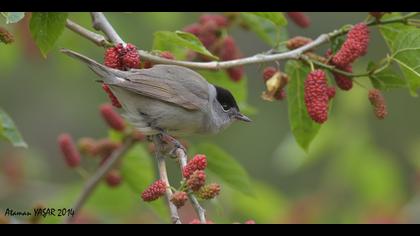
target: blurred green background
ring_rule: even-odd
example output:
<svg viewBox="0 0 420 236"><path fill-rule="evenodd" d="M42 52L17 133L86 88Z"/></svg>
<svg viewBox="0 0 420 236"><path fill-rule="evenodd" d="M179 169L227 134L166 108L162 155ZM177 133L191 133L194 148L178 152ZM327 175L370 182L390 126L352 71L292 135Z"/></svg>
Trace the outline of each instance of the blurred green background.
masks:
<svg viewBox="0 0 420 236"><path fill-rule="evenodd" d="M351 92L338 91L330 118L322 127L307 154L298 147L290 131L286 101L265 102L260 97L265 85L261 81L261 68L255 65L245 67L248 80L249 103L259 111L251 117L255 121L250 124L236 123L221 134L211 137L196 137L188 139L192 143L205 141L217 144L242 164L252 178L256 197L246 196L222 184L222 193L218 199L205 204L210 219L217 223L241 222L252 218L258 223L386 223L399 222L420 223L420 199L417 191L420 183L420 131L418 123L420 119L420 101L410 96L407 89L394 90L384 93L388 104L389 116L380 122L374 116L367 98L367 89L357 85ZM15 34L16 42L10 45L0 44L0 106L11 115L28 145L28 149L14 148L4 142L0 143L0 211L10 208L28 210L40 201L49 207L70 207L81 188L83 181L80 176L66 166L58 149L56 139L60 133L67 132L77 138L87 136L99 138L107 135L107 127L99 115L98 105L108 101L106 95L94 80L96 76L86 67L58 52L59 47L69 48L101 61L104 50L66 29L47 58L43 58L33 44L24 21L7 28ZM137 194L130 191L125 184L113 190L104 185L97 190L84 211L86 222L115 223L159 223L168 221L146 207ZM198 20L200 13L106 13L110 21L124 39L146 50L151 50L154 32L160 30L176 31ZM290 36L300 35L313 38L324 32L329 32L346 24L352 24L365 20L367 13L353 13L313 12L308 14L312 22L310 28L302 29L289 22L288 31ZM235 28L230 32L236 40L244 55L252 55L270 49L254 33ZM377 29L373 28L368 55L356 62L355 71L363 71L369 59L380 59L386 55L387 48ZM86 13L70 13L69 18L90 29L90 16ZM370 84L367 78L358 78L359 83L369 88ZM170 164L171 175L176 176L175 164ZM319 52L324 52L327 47L322 47ZM187 208L185 215L192 214Z"/></svg>

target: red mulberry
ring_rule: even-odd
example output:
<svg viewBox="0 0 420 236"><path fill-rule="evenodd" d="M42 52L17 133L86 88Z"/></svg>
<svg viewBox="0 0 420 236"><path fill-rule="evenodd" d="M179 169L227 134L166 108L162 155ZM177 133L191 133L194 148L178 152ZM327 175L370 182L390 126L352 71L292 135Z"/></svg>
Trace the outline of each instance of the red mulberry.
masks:
<svg viewBox="0 0 420 236"><path fill-rule="evenodd" d="M193 191L197 191L200 190L201 187L204 186L206 179L206 175L204 171L202 170L196 170L190 177L187 181L187 184L189 188Z"/></svg>
<svg viewBox="0 0 420 236"><path fill-rule="evenodd" d="M119 171L119 170L114 169L114 170L109 171L106 176L106 183L111 187L115 187L119 185L120 185L121 181L122 181L122 177Z"/></svg>
<svg viewBox="0 0 420 236"><path fill-rule="evenodd" d="M155 182L146 189L141 195L142 199L145 201L153 201L164 195L167 187L165 182L161 180L158 180Z"/></svg>
<svg viewBox="0 0 420 236"><path fill-rule="evenodd" d="M347 38L338 52L334 56L332 59L333 64L339 67L343 68L355 61L358 58L366 53L368 48L369 38L369 31L368 26L364 23L361 23L354 25L347 35Z"/></svg>
<svg viewBox="0 0 420 236"><path fill-rule="evenodd" d="M349 91L353 86L353 80L344 75L339 73L333 72L333 73L337 86L341 89L345 91ZM352 68L351 64L346 66L342 68L338 68L340 69L347 72L352 72Z"/></svg>
<svg viewBox="0 0 420 236"><path fill-rule="evenodd" d="M113 106L119 108L123 107L122 106L121 104L116 97L112 92L107 84L103 83L102 86L103 90L108 94L109 99L110 99Z"/></svg>
<svg viewBox="0 0 420 236"><path fill-rule="evenodd" d="M75 167L79 166L81 159L80 154L77 148L74 143L73 139L72 138L69 134L65 133L61 134L58 138L58 143L61 150L64 155L65 159L66 162L69 167Z"/></svg>
<svg viewBox="0 0 420 236"><path fill-rule="evenodd" d="M387 108L384 97L378 89L371 89L369 92L368 97L371 104L373 105L374 109L375 116L379 119L384 119L387 115L388 113Z"/></svg>
<svg viewBox="0 0 420 236"><path fill-rule="evenodd" d="M135 46L131 44L127 44L124 51L123 55L121 55L122 63L122 64L125 68L126 69L132 68L136 69L139 68L140 62L140 57L136 47Z"/></svg>
<svg viewBox="0 0 420 236"><path fill-rule="evenodd" d="M185 205L185 204L188 199L187 193L182 191L178 192L175 192L172 196L170 201L178 208L179 208Z"/></svg>
<svg viewBox="0 0 420 236"><path fill-rule="evenodd" d="M104 64L108 67L116 69L122 69L122 64L120 60L119 49L118 51L117 47L111 47L106 50L104 58Z"/></svg>
<svg viewBox="0 0 420 236"><path fill-rule="evenodd" d="M327 89L327 93L329 100L330 100L335 97L336 93L336 91L335 87L328 87Z"/></svg>
<svg viewBox="0 0 420 236"><path fill-rule="evenodd" d="M320 70L316 70L310 73L309 73L305 82L305 87L304 98L308 113L311 118L316 122L321 124L325 122L328 118L328 102L329 100L327 92L327 86L326 75L324 71Z"/></svg>
<svg viewBox="0 0 420 236"><path fill-rule="evenodd" d="M309 27L310 23L310 20L308 16L307 16L302 12L287 12L287 15L294 23L302 28L306 28Z"/></svg>
<svg viewBox="0 0 420 236"><path fill-rule="evenodd" d="M100 106L100 111L103 118L107 123L110 127L117 131L123 131L125 128L125 123L123 119L118 113L114 111L111 105L107 104L104 104Z"/></svg>
<svg viewBox="0 0 420 236"><path fill-rule="evenodd" d="M205 155L201 154L197 154L190 160L184 168L183 171L183 175L185 178L189 178L193 173L194 171L199 170L204 170L207 166L207 160Z"/></svg>

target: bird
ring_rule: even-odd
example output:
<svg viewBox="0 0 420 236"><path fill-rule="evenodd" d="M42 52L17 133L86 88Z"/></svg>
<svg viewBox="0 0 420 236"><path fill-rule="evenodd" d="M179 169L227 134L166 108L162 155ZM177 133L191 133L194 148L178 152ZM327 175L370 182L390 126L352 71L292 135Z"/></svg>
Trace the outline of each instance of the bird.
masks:
<svg viewBox="0 0 420 236"><path fill-rule="evenodd" d="M174 65L159 64L147 69L132 69L125 71L114 69L101 64L88 57L69 49L60 49L61 52L86 64L94 72L102 78L102 82L108 85L121 104L125 112L122 116L128 120L135 128L146 135L166 134L172 136L185 136L197 134L206 135L216 134L227 128L235 121L251 122L250 118L242 114L232 93L228 90L210 83L198 73L186 67Z"/></svg>

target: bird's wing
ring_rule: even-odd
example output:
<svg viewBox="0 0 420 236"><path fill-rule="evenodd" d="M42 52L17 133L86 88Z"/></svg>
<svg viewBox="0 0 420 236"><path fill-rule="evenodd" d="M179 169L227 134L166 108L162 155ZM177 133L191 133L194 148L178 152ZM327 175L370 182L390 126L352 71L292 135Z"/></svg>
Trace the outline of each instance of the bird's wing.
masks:
<svg viewBox="0 0 420 236"><path fill-rule="evenodd" d="M126 75L123 81L111 85L118 86L141 95L157 99L177 105L189 110L197 110L201 109L207 105L209 98L209 89L208 82L199 74L187 68L173 65L156 65L150 69L136 70Z"/></svg>

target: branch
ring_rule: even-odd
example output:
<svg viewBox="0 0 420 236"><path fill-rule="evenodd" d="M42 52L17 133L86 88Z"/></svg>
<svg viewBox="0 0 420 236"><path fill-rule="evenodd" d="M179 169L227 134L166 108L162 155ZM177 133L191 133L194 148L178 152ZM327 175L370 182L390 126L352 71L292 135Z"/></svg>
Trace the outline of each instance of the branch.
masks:
<svg viewBox="0 0 420 236"><path fill-rule="evenodd" d="M195 210L199 218L201 224L206 224L205 211L206 210L202 207L201 206L195 196L189 190L188 195L189 199ZM187 165L187 156L185 152L182 148L178 148L175 153L179 160L181 172L182 175L184 167ZM185 177L184 180L185 182Z"/></svg>
<svg viewBox="0 0 420 236"><path fill-rule="evenodd" d="M146 51L142 50L138 51L141 58L160 64L169 64L187 67L193 69L207 69L216 70L252 64L264 63L290 59L298 60L303 53L307 51L315 48L323 44L328 42L333 38L347 33L350 29L349 27L338 30L336 30L330 33L322 34L319 36L312 42L302 47L290 51L268 55L266 54L259 54L244 58L220 62L216 61L208 62L200 62L184 61L172 60L153 55ZM91 12L94 28L103 32L110 40L113 44L121 43L125 44L125 43L116 32L103 13L97 12ZM372 20L366 24L369 26L382 25L394 23L402 23L406 24L408 19L412 18L420 14L419 12L413 12L403 16L381 21ZM345 71L336 71L340 73L345 74Z"/></svg>
<svg viewBox="0 0 420 236"><path fill-rule="evenodd" d="M160 178L163 181L167 184L166 193L165 192L166 199L170 209L172 223L177 224L181 224L180 218L178 214L178 210L177 208L170 200L173 194L171 189L170 186L167 174L166 166L165 157L162 152L163 148L163 145L161 139L156 134L153 138L154 143L156 148L156 156L158 164L158 167Z"/></svg>
<svg viewBox="0 0 420 236"><path fill-rule="evenodd" d="M108 159L104 162L102 166L100 166L94 174L86 183L81 194L78 198L74 204L72 209L74 210L74 216L70 216L64 219L64 223L71 223L72 219L78 214L81 208L93 191L97 186L104 176L113 166L117 161L121 159L128 150L132 147L135 142L130 136L125 141L121 147L114 151Z"/></svg>
<svg viewBox="0 0 420 236"><path fill-rule="evenodd" d="M91 16L93 25L93 28L99 31L102 31L110 41L116 44L122 43L124 45L126 44L117 33L112 26L108 21L102 12L91 12Z"/></svg>
<svg viewBox="0 0 420 236"><path fill-rule="evenodd" d="M98 46L105 47L112 46L112 44L105 39L102 35L94 33L95 32L90 31L83 27L68 19L67 19L66 23L66 27L74 32L87 39L94 43Z"/></svg>

